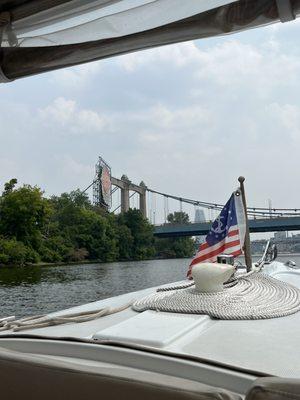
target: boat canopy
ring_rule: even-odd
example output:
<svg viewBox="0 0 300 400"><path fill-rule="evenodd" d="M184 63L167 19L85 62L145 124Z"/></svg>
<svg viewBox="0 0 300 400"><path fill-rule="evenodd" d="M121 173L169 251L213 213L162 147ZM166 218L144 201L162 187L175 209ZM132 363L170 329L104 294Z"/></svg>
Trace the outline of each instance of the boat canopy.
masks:
<svg viewBox="0 0 300 400"><path fill-rule="evenodd" d="M168 44L232 33L280 21L285 22L295 19L300 13L300 0L132 0L0 0L0 80L8 81L27 76L140 50Z"/></svg>

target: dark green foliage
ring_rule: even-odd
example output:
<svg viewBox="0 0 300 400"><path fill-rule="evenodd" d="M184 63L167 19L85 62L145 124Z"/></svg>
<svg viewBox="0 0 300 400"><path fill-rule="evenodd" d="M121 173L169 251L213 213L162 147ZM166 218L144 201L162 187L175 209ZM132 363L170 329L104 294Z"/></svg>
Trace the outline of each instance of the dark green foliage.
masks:
<svg viewBox="0 0 300 400"><path fill-rule="evenodd" d="M173 238L157 239L156 244L157 256L164 258L177 258L190 257L194 254L195 247L193 239L189 237L181 237L177 238ZM177 224L184 223L184 224L189 223L189 217L187 213L179 211L168 215L167 219L169 223Z"/></svg>
<svg viewBox="0 0 300 400"><path fill-rule="evenodd" d="M131 231L126 225L120 225L117 225L116 234L117 232L118 246L119 256L120 260L130 260L132 257L132 252L134 240Z"/></svg>
<svg viewBox="0 0 300 400"><path fill-rule="evenodd" d="M176 258L191 257L195 251L195 247L193 239L188 237L181 237L177 238L165 238L156 240L156 249L158 257L167 258Z"/></svg>
<svg viewBox="0 0 300 400"><path fill-rule="evenodd" d="M149 224L148 220L144 218L140 211L135 209L131 209L126 213L120 214L117 218L117 222L119 226L126 227L121 229L121 235L124 235L123 241L119 241L119 246L121 246L121 253L128 256L124 259L129 259L140 260L154 257L155 253L153 230L153 227Z"/></svg>
<svg viewBox="0 0 300 400"><path fill-rule="evenodd" d="M182 211L177 211L179 212L170 213L167 217L168 223L177 224L186 224L190 222L189 219L189 215L186 213Z"/></svg>
<svg viewBox="0 0 300 400"><path fill-rule="evenodd" d="M29 247L24 245L23 243L14 239L8 239L0 238L0 264L13 265L23 265L29 262L35 263L39 261L39 257L38 253Z"/></svg>
<svg viewBox="0 0 300 400"><path fill-rule="evenodd" d="M10 182L5 183L4 188L3 196L4 195L11 193L17 183L17 179L14 178L9 181Z"/></svg>
<svg viewBox="0 0 300 400"><path fill-rule="evenodd" d="M39 248L42 237L42 231L45 225L49 220L51 212L51 207L47 199L43 198L43 193L39 188L26 185L14 190L14 186L17 180L12 180L7 184L5 184L5 190L0 199L0 234L4 235L9 238L14 238L19 241L20 241L36 250Z"/></svg>
<svg viewBox="0 0 300 400"><path fill-rule="evenodd" d="M46 262L62 262L92 260L110 262L120 260L138 260L155 257L155 250L153 232L153 228L138 210L130 210L126 213L116 216L92 205L87 196L78 190L46 199L39 188L26 185L16 188L17 180L13 179L7 183L0 199L0 264L10 264L24 265L29 263Z"/></svg>
<svg viewBox="0 0 300 400"><path fill-rule="evenodd" d="M69 194L65 193L58 197L53 197L50 201L54 210L53 216L52 216L50 229L54 231L56 236L60 236L62 245L69 247L69 251L63 248L57 248L64 261L73 261L80 253L82 257L89 259L104 261L115 261L118 257L116 239L116 235L108 214L103 216L95 209L91 205L86 195L82 195L81 191L74 191Z"/></svg>

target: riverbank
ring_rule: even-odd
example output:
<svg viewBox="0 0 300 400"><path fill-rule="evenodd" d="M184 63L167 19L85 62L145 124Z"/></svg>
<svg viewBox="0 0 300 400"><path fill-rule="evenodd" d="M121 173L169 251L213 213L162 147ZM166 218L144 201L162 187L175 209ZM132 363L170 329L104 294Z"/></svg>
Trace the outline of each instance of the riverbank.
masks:
<svg viewBox="0 0 300 400"><path fill-rule="evenodd" d="M67 262L63 263L41 263L31 264L28 266L39 266L43 267L60 266L67 266L78 265L78 262ZM117 262L133 262L148 261L169 260L173 260L178 258L176 257L153 257L155 258L151 258L143 260L120 260ZM279 256L277 257L299 257L300 259L300 253L281 253L277 255ZM98 260L88 260L80 262L80 264L84 265L87 264L98 264L105 263L104 261ZM252 254L253 257L258 258L262 256L262 254ZM181 259L190 259L193 257L189 256L185 256L187 257L181 257Z"/></svg>
<svg viewBox="0 0 300 400"><path fill-rule="evenodd" d="M99 260L84 260L82 261L77 261L69 262L71 261L61 262L56 262L50 263L48 262L29 263L22 265L22 266L14 264L7 265L0 265L0 269L3 268L25 268L44 267L73 266L81 265L100 264L106 264L110 262ZM150 258L142 260L121 260L115 261L113 262L124 263L136 263L144 261L152 261L167 260L171 260L178 259L178 257L153 257L155 258ZM191 259L190 255L185 257L180 257L180 259Z"/></svg>
<svg viewBox="0 0 300 400"><path fill-rule="evenodd" d="M109 262L100 260L84 260L82 261L75 261L71 262L71 261L62 262L46 263L48 262L29 263L21 266L16 264L6 265L0 265L0 269L5 268L23 268L56 267L62 266L69 267L81 265L100 264L110 264ZM120 263L137 263L145 261L146 262L156 261L163 260L174 260L179 258L177 257L153 257L155 258L150 258L142 260L119 260L115 262ZM286 256L286 262L289 257L293 257L300 258L300 253L280 253L277 257L284 259ZM251 256L258 260L262 255L262 254L255 253ZM185 257L180 257L180 259L191 259L193 256L187 256Z"/></svg>

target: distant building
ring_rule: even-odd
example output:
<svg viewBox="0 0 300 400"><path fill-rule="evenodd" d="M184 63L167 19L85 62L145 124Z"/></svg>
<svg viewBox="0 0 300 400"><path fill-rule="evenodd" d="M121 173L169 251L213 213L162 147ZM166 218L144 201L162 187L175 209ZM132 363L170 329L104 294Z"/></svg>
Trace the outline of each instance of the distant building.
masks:
<svg viewBox="0 0 300 400"><path fill-rule="evenodd" d="M278 231L280 232L275 232L274 235L274 239L278 240L282 240L287 238L287 232L285 231Z"/></svg>
<svg viewBox="0 0 300 400"><path fill-rule="evenodd" d="M204 212L204 210L199 208L196 208L195 213L195 215L194 222L197 223L205 222L206 220Z"/></svg>
<svg viewBox="0 0 300 400"><path fill-rule="evenodd" d="M272 243L276 244L279 254L284 255L295 253L300 253L300 234L289 234L289 232L274 232L274 238L271 239ZM251 241L251 248L253 254L262 254L267 240L263 239L264 240L257 240Z"/></svg>
<svg viewBox="0 0 300 400"><path fill-rule="evenodd" d="M200 208L196 208L195 211L195 213L194 222L197 223L205 222L206 220L204 210ZM199 235L201 236L196 236L195 239L196 244L198 245L204 242L206 237L205 235Z"/></svg>

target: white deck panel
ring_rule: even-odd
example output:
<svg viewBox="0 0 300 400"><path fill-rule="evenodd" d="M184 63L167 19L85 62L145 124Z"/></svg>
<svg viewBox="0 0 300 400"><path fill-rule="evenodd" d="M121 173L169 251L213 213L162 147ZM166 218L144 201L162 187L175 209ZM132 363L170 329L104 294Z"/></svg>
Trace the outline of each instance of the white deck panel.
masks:
<svg viewBox="0 0 300 400"><path fill-rule="evenodd" d="M141 313L140 313L134 317L106 329L100 331L93 335L94 339L114 340L128 343L139 344L146 346L161 348L165 348L179 339L183 337L187 333L192 331L196 327L203 324L210 319L208 316L191 315L185 314L164 313L153 311L146 311Z"/></svg>
<svg viewBox="0 0 300 400"><path fill-rule="evenodd" d="M193 336L188 343L182 346L181 351L185 354L195 355L215 361L238 367L257 371L278 376L292 378L300 378L300 313L278 319L259 320L253 321L218 321L206 330L198 335L197 329L193 332Z"/></svg>

